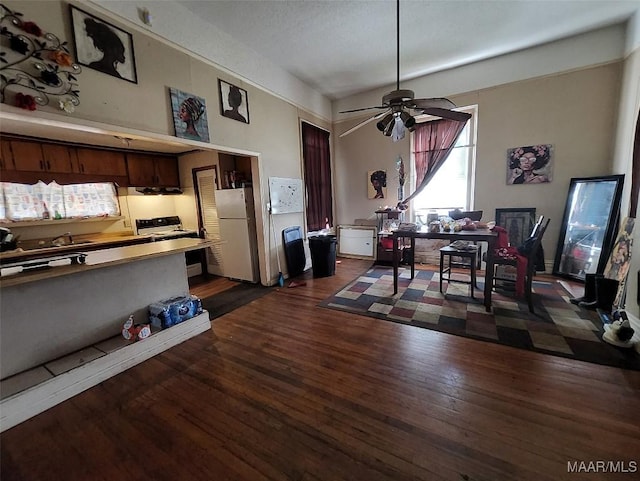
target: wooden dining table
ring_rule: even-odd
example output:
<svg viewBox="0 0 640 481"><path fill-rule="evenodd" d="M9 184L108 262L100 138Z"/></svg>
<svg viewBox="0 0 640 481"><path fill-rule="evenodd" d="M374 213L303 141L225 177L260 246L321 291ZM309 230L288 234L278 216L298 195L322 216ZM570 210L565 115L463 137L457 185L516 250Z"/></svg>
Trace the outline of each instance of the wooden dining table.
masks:
<svg viewBox="0 0 640 481"><path fill-rule="evenodd" d="M411 268L411 279L413 279L415 274L415 239L446 239L451 241L460 240L475 242L486 242L488 246L486 257L485 284L484 285L484 305L487 312L491 312L491 299L493 284L493 258L495 246L498 234L488 229L452 231L447 232L440 230L436 232L425 230L409 231L411 230L397 230L392 233L393 245L393 256L392 256L394 287L394 294L398 293L398 274L400 259L399 239L410 239L410 250L409 261Z"/></svg>

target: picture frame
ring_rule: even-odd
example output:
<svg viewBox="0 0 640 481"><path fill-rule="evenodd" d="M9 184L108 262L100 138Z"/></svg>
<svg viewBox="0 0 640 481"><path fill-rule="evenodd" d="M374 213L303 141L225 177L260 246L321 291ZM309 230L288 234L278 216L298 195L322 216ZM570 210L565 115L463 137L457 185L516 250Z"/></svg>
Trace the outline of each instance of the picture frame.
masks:
<svg viewBox="0 0 640 481"><path fill-rule="evenodd" d="M169 88L172 114L176 137L205 142L209 142L209 132L205 98L192 94L173 88Z"/></svg>
<svg viewBox="0 0 640 481"><path fill-rule="evenodd" d="M385 170L374 170L367 172L367 195L368 199L383 199L387 198L387 174Z"/></svg>
<svg viewBox="0 0 640 481"><path fill-rule="evenodd" d="M137 84L137 77L133 44L133 39L131 34L89 13L70 4L71 21L75 46L76 59L79 64L121 79Z"/></svg>
<svg viewBox="0 0 640 481"><path fill-rule="evenodd" d="M248 99L247 91L221 79L218 79L218 85L220 104L220 114L224 117L239 121L248 124L250 123Z"/></svg>
<svg viewBox="0 0 640 481"><path fill-rule="evenodd" d="M497 208L495 212L495 219L496 225L500 226L507 230L510 246L515 247L522 245L524 241L528 238L531 233L536 220L536 208Z"/></svg>
<svg viewBox="0 0 640 481"><path fill-rule="evenodd" d="M508 185L548 183L552 181L553 167L553 146L549 144L533 145L516 147L507 149L507 171L506 182Z"/></svg>

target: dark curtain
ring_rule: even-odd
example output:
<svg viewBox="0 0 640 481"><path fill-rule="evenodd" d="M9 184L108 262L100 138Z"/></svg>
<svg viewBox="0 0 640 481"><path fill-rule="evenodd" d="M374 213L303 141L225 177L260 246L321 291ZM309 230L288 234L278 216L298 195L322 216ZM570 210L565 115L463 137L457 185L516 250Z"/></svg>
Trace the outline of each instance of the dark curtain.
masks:
<svg viewBox="0 0 640 481"><path fill-rule="evenodd" d="M446 160L472 114L457 112L460 116L460 120L440 119L419 124L416 128L414 134L414 151L416 178L416 190L401 203L407 205L409 201L423 190Z"/></svg>
<svg viewBox="0 0 640 481"><path fill-rule="evenodd" d="M309 231L313 231L323 229L327 223L333 226L332 207L332 193L331 170L329 143L329 132L303 122L302 127L302 136L305 186L307 197L307 227Z"/></svg>
<svg viewBox="0 0 640 481"><path fill-rule="evenodd" d="M629 216L635 218L637 213L638 199L640 187L640 113L639 113L636 125L636 129L632 157L632 181L630 205L630 211Z"/></svg>

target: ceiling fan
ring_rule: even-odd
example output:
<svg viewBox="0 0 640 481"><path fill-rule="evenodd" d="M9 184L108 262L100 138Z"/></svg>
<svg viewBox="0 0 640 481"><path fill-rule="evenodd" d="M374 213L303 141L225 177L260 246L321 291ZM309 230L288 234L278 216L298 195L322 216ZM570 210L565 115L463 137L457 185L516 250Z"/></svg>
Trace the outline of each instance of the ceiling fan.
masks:
<svg viewBox="0 0 640 481"><path fill-rule="evenodd" d="M416 111L414 115L425 114L456 120L462 120L466 118L466 114L450 110L457 106L447 98L424 98L416 99L413 90L400 89L400 17L399 6L400 0L397 0L397 74L396 89L384 95L382 99L382 105L343 111L338 113L348 113L376 109L386 109L357 124L353 127L342 133L339 137L345 136L374 120L379 120L376 127L386 136L391 136L394 142L404 138L405 130L413 131L416 123L415 118L407 111L411 110Z"/></svg>

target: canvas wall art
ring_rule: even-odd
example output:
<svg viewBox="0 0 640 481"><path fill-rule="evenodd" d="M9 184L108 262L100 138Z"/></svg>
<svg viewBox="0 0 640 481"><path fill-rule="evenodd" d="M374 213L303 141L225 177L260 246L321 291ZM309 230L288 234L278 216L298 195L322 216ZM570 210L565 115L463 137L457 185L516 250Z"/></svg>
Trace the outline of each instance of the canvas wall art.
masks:
<svg viewBox="0 0 640 481"><path fill-rule="evenodd" d="M110 75L132 82L137 84L137 78L132 36L131 34L74 6L70 6L77 61L80 64Z"/></svg>
<svg viewBox="0 0 640 481"><path fill-rule="evenodd" d="M552 145L534 145L507 149L507 184L528 184L547 183L552 181Z"/></svg>
<svg viewBox="0 0 640 481"><path fill-rule="evenodd" d="M175 135L178 137L205 142L209 142L209 134L205 99L201 97L178 90L170 87L170 94L172 111L175 130Z"/></svg>
<svg viewBox="0 0 640 481"><path fill-rule="evenodd" d="M387 176L386 171L382 170L377 170L373 171L369 171L367 175L368 189L368 199L382 199L386 198L387 194Z"/></svg>
<svg viewBox="0 0 640 481"><path fill-rule="evenodd" d="M225 117L249 124L249 112L247 91L218 78L220 101L220 113Z"/></svg>

